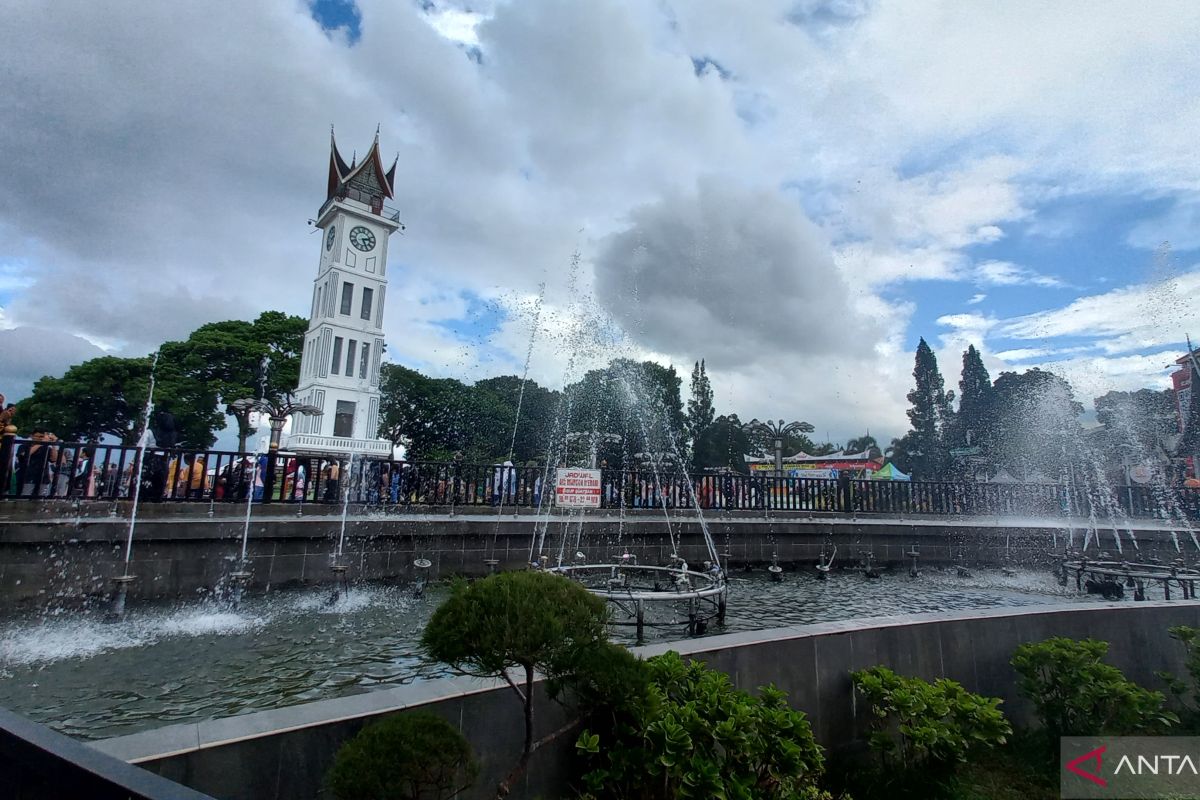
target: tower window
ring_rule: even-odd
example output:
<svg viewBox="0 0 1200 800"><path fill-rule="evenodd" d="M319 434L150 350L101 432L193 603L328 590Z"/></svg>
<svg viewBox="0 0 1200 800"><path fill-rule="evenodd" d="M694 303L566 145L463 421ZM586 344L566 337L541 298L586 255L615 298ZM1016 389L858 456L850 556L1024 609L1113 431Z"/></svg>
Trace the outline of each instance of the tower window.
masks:
<svg viewBox="0 0 1200 800"><path fill-rule="evenodd" d="M342 337L335 337L333 344L331 374L337 375L339 373L343 339Z"/></svg>
<svg viewBox="0 0 1200 800"><path fill-rule="evenodd" d="M372 311L373 291L370 287L364 287L362 295L362 303L360 315L362 320L370 320Z"/></svg>
<svg viewBox="0 0 1200 800"><path fill-rule="evenodd" d="M356 405L354 402L338 400L336 404L333 435L340 437L353 437L354 419Z"/></svg>
<svg viewBox="0 0 1200 800"><path fill-rule="evenodd" d="M351 315L354 285L354 283L344 282L342 285L341 302L340 313L344 315Z"/></svg>
<svg viewBox="0 0 1200 800"><path fill-rule="evenodd" d="M366 379L368 366L370 346L364 342L361 349L360 365L359 370L359 379Z"/></svg>
<svg viewBox="0 0 1200 800"><path fill-rule="evenodd" d="M356 349L357 341L352 339L348 341L347 354L345 369L345 375L348 377L354 377L354 372Z"/></svg>

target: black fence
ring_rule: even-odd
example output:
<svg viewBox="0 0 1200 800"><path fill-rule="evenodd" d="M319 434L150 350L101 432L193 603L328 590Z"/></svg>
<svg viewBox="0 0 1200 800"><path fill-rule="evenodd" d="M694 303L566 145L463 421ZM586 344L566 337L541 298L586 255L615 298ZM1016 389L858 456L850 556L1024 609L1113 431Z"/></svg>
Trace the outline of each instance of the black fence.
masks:
<svg viewBox="0 0 1200 800"><path fill-rule="evenodd" d="M167 450L87 443L44 442L6 437L0 444L0 499L131 500L135 495L148 502L260 503L359 503L398 507L420 506L538 508L551 505L555 473L544 466L508 466L310 457L180 449ZM1200 519L1200 489L1148 486L1078 487L1044 484L819 479L735 473L690 475L669 471L603 469L600 490L600 507L636 510L700 506L707 510L763 510L881 514L1006 515L1128 517L1174 519Z"/></svg>

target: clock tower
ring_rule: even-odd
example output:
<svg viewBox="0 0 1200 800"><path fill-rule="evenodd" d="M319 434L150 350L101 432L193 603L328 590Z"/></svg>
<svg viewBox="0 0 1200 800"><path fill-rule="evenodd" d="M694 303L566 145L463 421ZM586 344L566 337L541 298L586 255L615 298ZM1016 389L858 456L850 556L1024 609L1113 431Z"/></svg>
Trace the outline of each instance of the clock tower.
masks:
<svg viewBox="0 0 1200 800"><path fill-rule="evenodd" d="M389 236L402 227L398 212L384 204L392 198L396 163L385 171L380 155L378 129L373 144L360 163L354 158L348 165L340 154L332 133L327 195L314 223L321 231L319 267L314 283L309 325L303 350L297 400L322 410L322 416L294 416L287 448L300 453L391 456L392 442L377 438L379 419L379 378L383 347L383 319L387 279L387 249Z"/></svg>

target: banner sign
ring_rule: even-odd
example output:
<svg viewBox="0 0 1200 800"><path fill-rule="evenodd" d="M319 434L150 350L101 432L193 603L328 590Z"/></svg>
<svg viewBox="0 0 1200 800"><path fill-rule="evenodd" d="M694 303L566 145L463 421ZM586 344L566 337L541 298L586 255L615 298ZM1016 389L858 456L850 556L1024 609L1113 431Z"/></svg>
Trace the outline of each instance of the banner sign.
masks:
<svg viewBox="0 0 1200 800"><path fill-rule="evenodd" d="M555 494L557 506L567 508L599 508L601 497L601 469L592 469L558 468L556 472Z"/></svg>

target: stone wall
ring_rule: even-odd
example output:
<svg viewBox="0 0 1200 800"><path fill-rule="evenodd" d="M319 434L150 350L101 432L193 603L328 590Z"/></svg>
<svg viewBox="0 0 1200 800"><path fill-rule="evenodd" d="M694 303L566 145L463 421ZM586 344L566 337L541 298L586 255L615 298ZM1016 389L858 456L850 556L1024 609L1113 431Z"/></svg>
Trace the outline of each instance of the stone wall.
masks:
<svg viewBox="0 0 1200 800"><path fill-rule="evenodd" d="M1006 565L1046 563L1048 551L1060 550L1069 535L1080 544L1088 521L985 517L908 519L827 514L711 512L705 518L717 546L733 565L769 563L774 552L784 565L812 566L827 541L837 543L841 566L852 564L862 550L871 550L880 564L907 564L906 553L918 543L922 564L979 563ZM12 502L0 505L0 602L8 606L70 605L109 593L112 578L123 573L129 509L126 503ZM414 577L414 558L431 559L433 576L486 574L488 559L498 560L501 570L525 566L536 526L548 523L545 551L555 556L567 523L561 515L539 519L531 515L420 513L389 514L353 507L347 516L344 551L352 579L403 580ZM209 507L202 504L146 504L139 509L130 573L137 578L130 590L131 600L192 598L220 587L240 556L246 507L222 503ZM250 591L330 581L329 561L342 527L340 510L329 506L274 506L256 506L249 524ZM582 549L589 559L607 562L618 550L633 552L643 563L664 564L673 549L662 512L641 510L621 516L605 511L582 515ZM695 565L706 557L699 525L692 514L673 509L670 523L682 555ZM1138 521L1135 532L1145 552L1158 550L1167 561L1175 556L1171 530L1153 521ZM1113 532L1101 531L1101 547L1113 548Z"/></svg>
<svg viewBox="0 0 1200 800"><path fill-rule="evenodd" d="M827 749L844 749L862 737L868 712L856 703L848 674L854 670L883 663L901 673L931 679L943 676L958 680L970 690L1004 698L1004 711L1018 723L1029 720L1030 705L1015 694L1015 675L1008 662L1017 645L1054 636L1093 637L1111 642L1109 661L1144 686L1160 686L1154 671L1165 669L1182 675L1182 648L1167 635L1167 628L1181 623L1200 627L1200 603L1177 601L998 610L847 621L718 636L639 649L646 658L672 648L729 673L737 686L750 690L770 682L787 692L794 706L808 714L818 739ZM339 745L371 719L416 707L434 710L461 728L483 764L480 778L468 797L485 799L518 756L523 728L519 703L505 685L462 678L451 678L219 720L173 726L95 743L96 748L224 800L266 800L319 797L321 779ZM527 798L568 796L564 782L572 748L569 735L555 747L537 753L527 780L513 796ZM562 720L549 713L541 719L541 731L553 730Z"/></svg>

